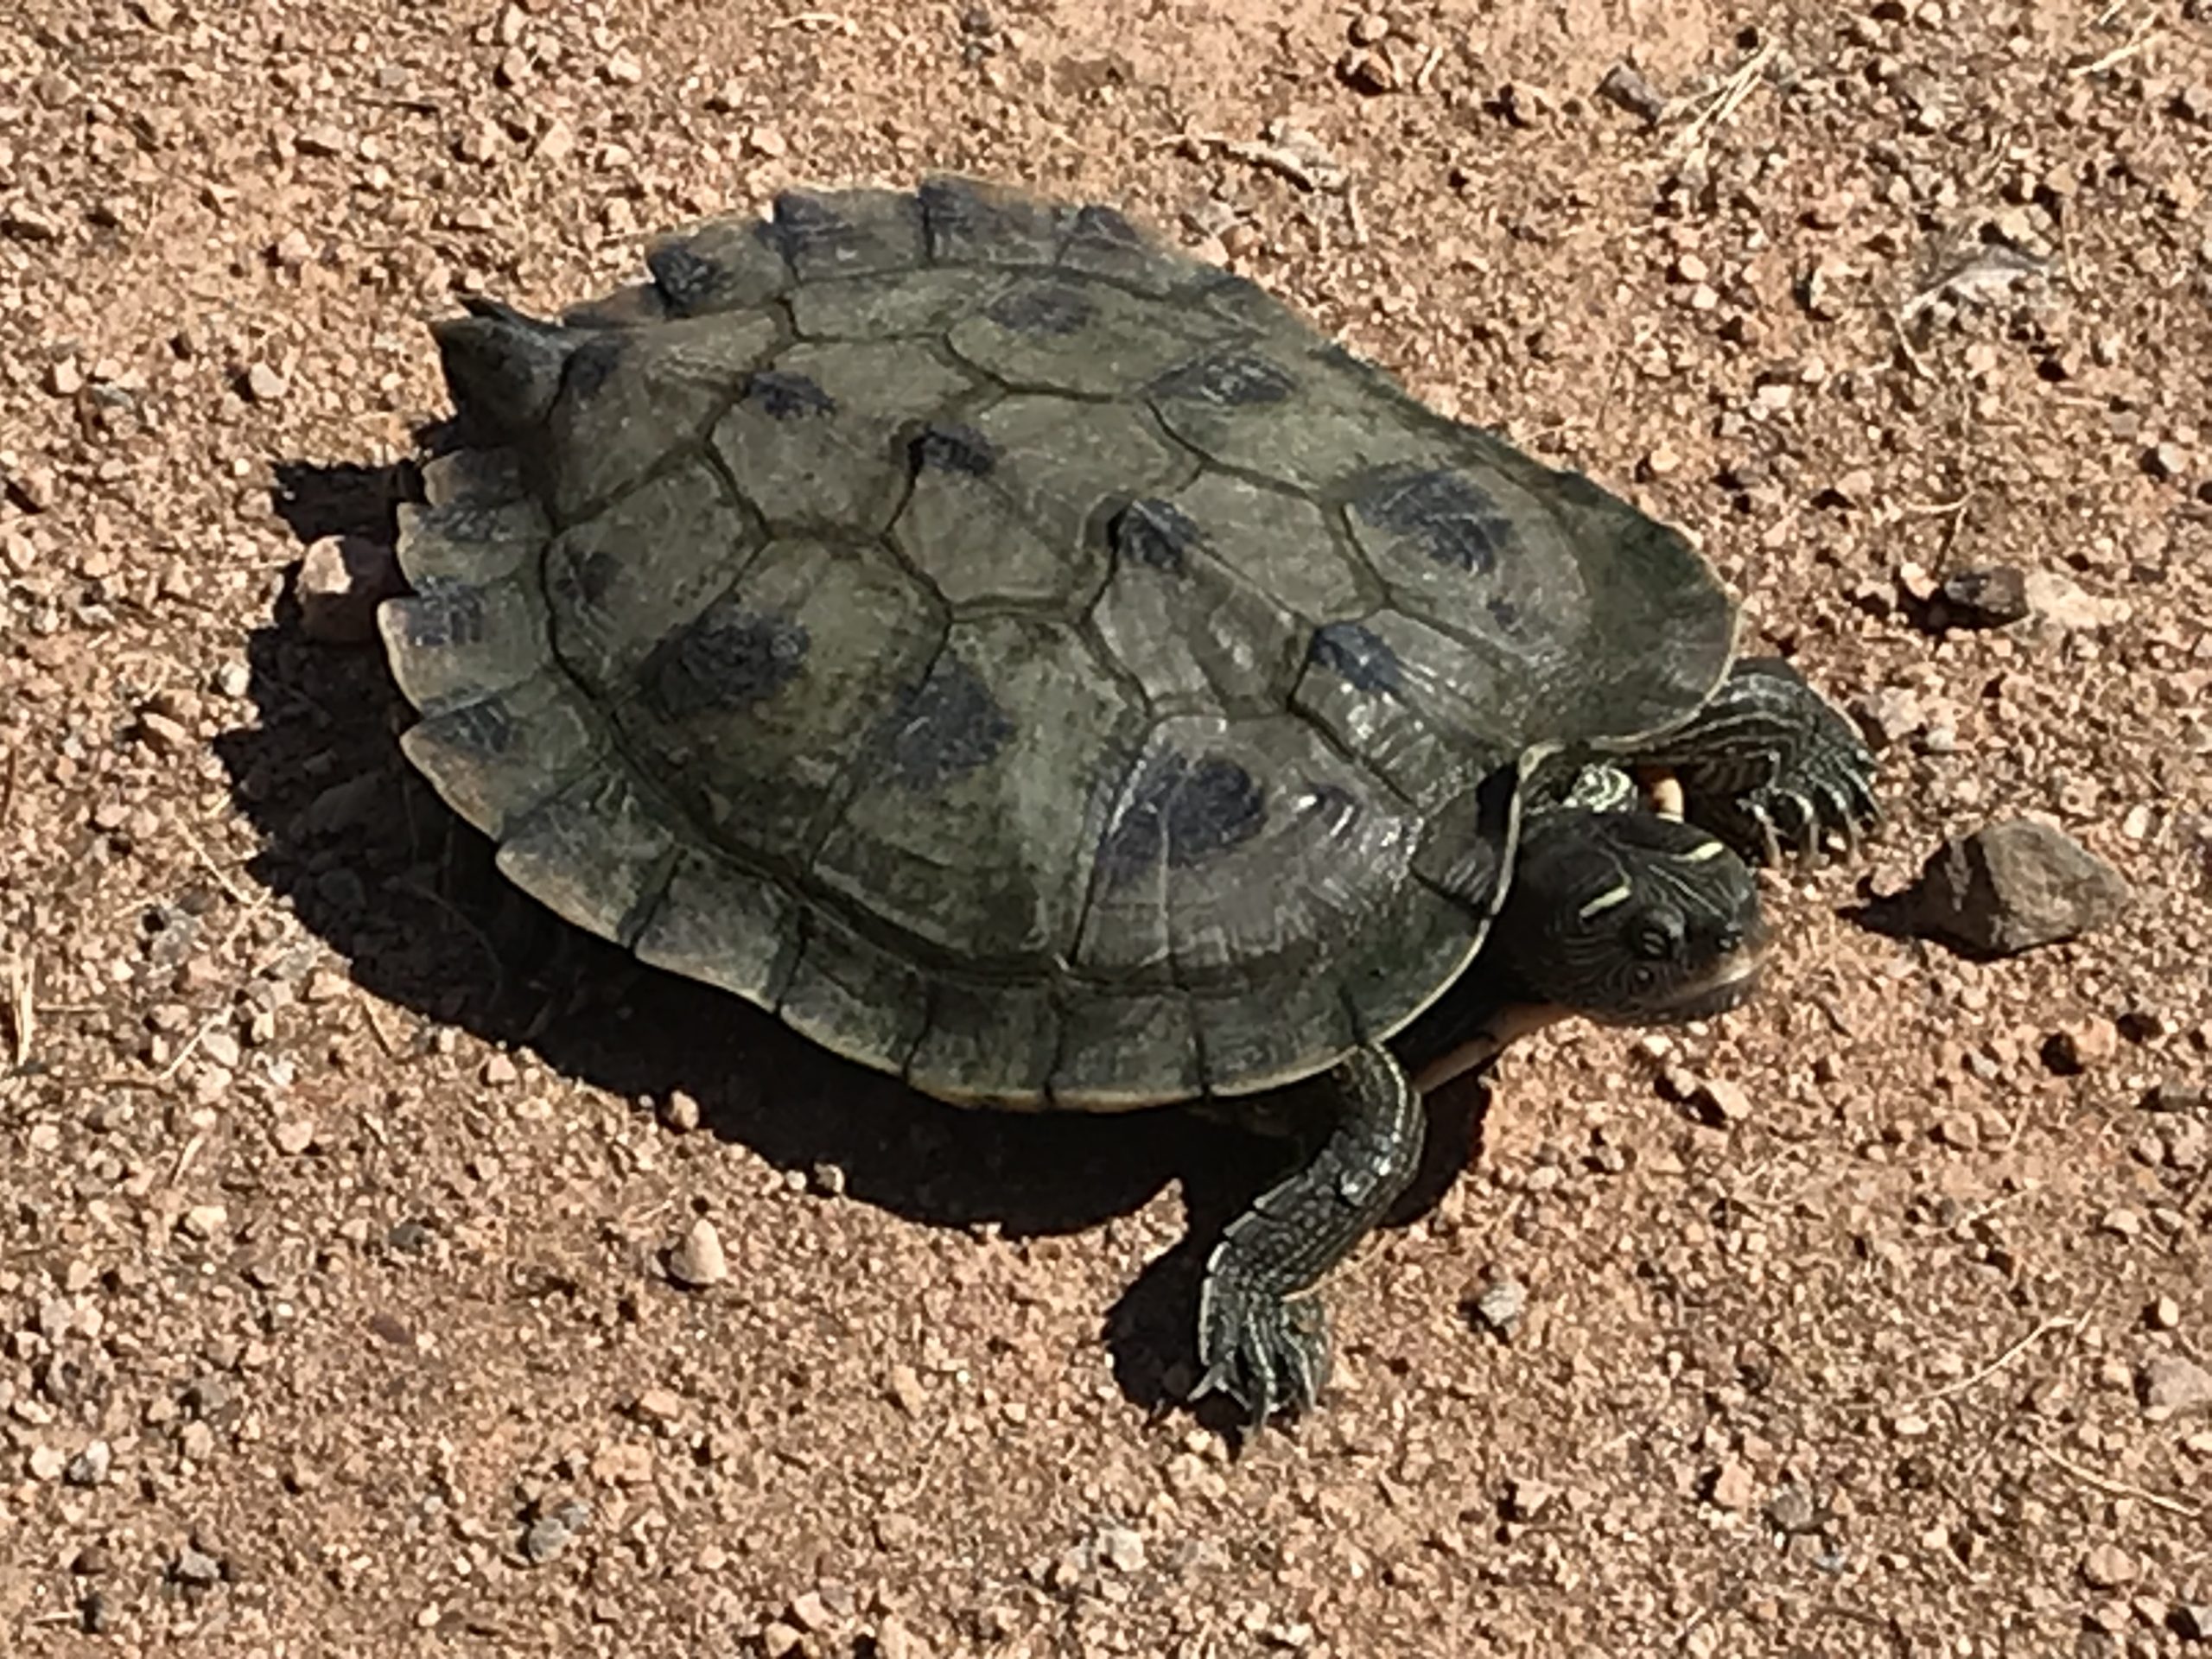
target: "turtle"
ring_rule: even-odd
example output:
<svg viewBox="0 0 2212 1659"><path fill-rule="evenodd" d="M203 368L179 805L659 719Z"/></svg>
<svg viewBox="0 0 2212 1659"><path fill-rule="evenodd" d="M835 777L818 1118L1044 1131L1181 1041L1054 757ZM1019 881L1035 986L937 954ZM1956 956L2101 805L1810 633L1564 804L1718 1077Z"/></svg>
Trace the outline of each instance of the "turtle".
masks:
<svg viewBox="0 0 2212 1659"><path fill-rule="evenodd" d="M1421 1165L1427 1092L1549 1019L1658 1026L1719 1016L1751 996L1770 950L1758 868L1852 845L1877 821L1874 763L1851 724L1785 659L1739 650L1740 608L1691 540L1594 482L1435 409L1251 280L1185 254L1114 206L948 175L784 191L767 212L702 219L651 242L639 281L547 316L478 296L429 325L453 411L398 525L404 588L378 615L391 671L414 716L399 745L443 801L493 842L503 876L569 923L766 1010L820 1046L944 1102L1008 1109L1122 1114L1183 1105L1294 1136L1286 1170L1217 1236L1196 1297L1192 1401L1221 1393L1255 1426L1313 1408L1331 1370L1323 1281L1385 1217Z"/></svg>

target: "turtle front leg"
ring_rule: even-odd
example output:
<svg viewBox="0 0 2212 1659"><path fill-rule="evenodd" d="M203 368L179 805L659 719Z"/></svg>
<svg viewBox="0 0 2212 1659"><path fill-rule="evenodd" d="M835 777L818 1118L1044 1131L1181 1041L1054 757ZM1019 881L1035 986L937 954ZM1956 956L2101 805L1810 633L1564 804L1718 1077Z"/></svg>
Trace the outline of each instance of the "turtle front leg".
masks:
<svg viewBox="0 0 2212 1659"><path fill-rule="evenodd" d="M1827 832L1840 835L1848 845L1879 816L1872 790L1876 765L1853 724L1809 685L1794 667L1778 658L1743 658L1698 714L1632 758L1637 769L1667 774L1679 782L1689 816L1726 839L1748 860L1777 862L1785 842L1801 856L1811 856Z"/></svg>
<svg viewBox="0 0 2212 1659"><path fill-rule="evenodd" d="M1302 1411L1315 1403L1331 1368L1328 1325L1317 1287L1378 1223L1409 1184L1420 1163L1425 1122L1421 1100L1398 1063L1383 1050L1369 1046L1347 1057L1330 1076L1341 1105L1332 1132L1309 1160L1230 1224L1209 1260L1199 1302L1198 1348L1203 1374L1192 1398L1224 1391L1247 1408L1256 1427L1281 1407Z"/></svg>

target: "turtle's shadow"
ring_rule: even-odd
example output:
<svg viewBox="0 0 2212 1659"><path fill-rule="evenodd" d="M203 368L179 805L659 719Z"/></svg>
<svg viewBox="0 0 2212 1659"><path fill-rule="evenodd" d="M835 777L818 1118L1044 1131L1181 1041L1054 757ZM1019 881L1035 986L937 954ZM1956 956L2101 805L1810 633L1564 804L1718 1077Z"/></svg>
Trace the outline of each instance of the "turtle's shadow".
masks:
<svg viewBox="0 0 2212 1659"><path fill-rule="evenodd" d="M817 1048L771 1017L721 992L655 969L558 920L497 874L489 842L452 814L403 760L396 740L413 720L376 646L340 647L308 639L289 592L269 624L248 635L249 693L257 717L215 741L236 800L263 839L249 871L343 958L363 988L421 1017L415 1039L427 1046L435 1025L456 1025L493 1044L530 1051L556 1073L637 1101L686 1092L699 1103L704 1128L813 1179L834 1169L846 1195L921 1223L953 1227L992 1223L1011 1238L1075 1232L1139 1209L1172 1180L1180 1179L1192 1226L1185 1242L1145 1267L1104 1319L1118 1380L1133 1402L1155 1408L1178 1398L1192 1376L1191 1332L1198 1271L1222 1225L1281 1166L1282 1150L1263 1139L1171 1109L1128 1117L975 1111L942 1104ZM393 539L395 505L416 494L409 468L293 463L279 466L271 505L304 543L332 534ZM1427 1172L1394 1219L1425 1213L1466 1158L1476 1112L1441 1109Z"/></svg>

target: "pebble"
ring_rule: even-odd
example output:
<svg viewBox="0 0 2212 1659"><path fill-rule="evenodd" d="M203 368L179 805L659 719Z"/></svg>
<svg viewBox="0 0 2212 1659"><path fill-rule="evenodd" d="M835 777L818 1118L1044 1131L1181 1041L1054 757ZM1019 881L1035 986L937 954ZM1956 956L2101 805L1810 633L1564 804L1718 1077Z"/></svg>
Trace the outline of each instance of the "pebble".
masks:
<svg viewBox="0 0 2212 1659"><path fill-rule="evenodd" d="M893 1365L888 1371L886 1386L887 1396L909 1416L919 1416L927 1402L926 1392L915 1367L901 1363Z"/></svg>
<svg viewBox="0 0 2212 1659"><path fill-rule="evenodd" d="M2140 1575L2139 1563L2127 1552L2116 1545L2107 1542L2094 1546L2084 1554L2080 1568L2082 1578L2094 1587L2105 1590L2118 1589L2132 1583Z"/></svg>
<svg viewBox="0 0 2212 1659"><path fill-rule="evenodd" d="M1500 1336L1510 1336L1527 1311L1528 1290L1518 1281L1510 1278L1500 1278L1488 1284L1474 1300L1472 1312L1480 1324Z"/></svg>
<svg viewBox="0 0 2212 1659"><path fill-rule="evenodd" d="M1688 1099L1706 1122L1715 1126L1745 1121L1751 1114L1751 1103L1742 1086L1726 1079L1700 1079Z"/></svg>
<svg viewBox="0 0 2212 1659"><path fill-rule="evenodd" d="M1738 1459L1731 1459L1723 1463L1713 1471L1709 1486L1709 1499L1716 1507L1736 1512L1749 1511L1757 1499L1757 1478L1749 1464Z"/></svg>
<svg viewBox="0 0 2212 1659"><path fill-rule="evenodd" d="M219 1236L227 1225L227 1212L223 1205L213 1203L194 1205L185 1211L181 1223L183 1230L191 1237L204 1242Z"/></svg>
<svg viewBox="0 0 2212 1659"><path fill-rule="evenodd" d="M1099 1558L1119 1572L1133 1573L1142 1570L1147 1564L1147 1552L1142 1536L1134 1529L1122 1527L1108 1527L1101 1529L1097 1536L1097 1551Z"/></svg>
<svg viewBox="0 0 2212 1659"><path fill-rule="evenodd" d="M713 1224L703 1217L697 1219L671 1249L668 1264L671 1275L679 1283L696 1288L704 1288L726 1280L729 1271L722 1244Z"/></svg>
<svg viewBox="0 0 2212 1659"><path fill-rule="evenodd" d="M305 550L294 589L301 607L303 630L309 639L331 645L359 645L376 638L376 609L382 601L404 591L404 582L392 546L382 541L359 536L331 536L318 539Z"/></svg>
<svg viewBox="0 0 2212 1659"><path fill-rule="evenodd" d="M149 711L140 715L137 722L137 734L140 741L156 754L172 756L184 753L194 745L191 730L174 717L157 712Z"/></svg>
<svg viewBox="0 0 2212 1659"><path fill-rule="evenodd" d="M534 1565L542 1565L561 1555L588 1522L590 1510L584 1503L572 1499L534 1520L524 1531L520 1548L524 1558Z"/></svg>
<svg viewBox="0 0 2212 1659"><path fill-rule="evenodd" d="M2124 601L2101 600L2088 594L2068 576L2051 571L2028 572L2024 579L2025 600L2031 613L2039 620L2064 632L2088 631L2107 626L2126 620L2130 609Z"/></svg>
<svg viewBox="0 0 2212 1659"><path fill-rule="evenodd" d="M2161 1353L2144 1363L2138 1379L2144 1412L2165 1416L2212 1409L2212 1371L2183 1356Z"/></svg>
<svg viewBox="0 0 2212 1659"><path fill-rule="evenodd" d="M702 1119L700 1103L690 1093L679 1090L671 1092L662 1105L659 1116L664 1125L674 1133L687 1134L699 1128Z"/></svg>
<svg viewBox="0 0 2212 1659"><path fill-rule="evenodd" d="M1556 1499L1558 1489L1542 1480L1527 1478L1515 1478L1509 1481L1505 1498L1505 1509L1510 1518L1522 1522L1534 1522Z"/></svg>
<svg viewBox="0 0 2212 1659"><path fill-rule="evenodd" d="M877 1659L930 1659L931 1649L925 1640L915 1633L893 1614L880 1619L874 1637L874 1650Z"/></svg>
<svg viewBox="0 0 2212 1659"><path fill-rule="evenodd" d="M253 401L262 404L273 404L283 398L289 391L289 381L279 371L264 363L256 362L247 369L244 380L245 390Z"/></svg>
<svg viewBox="0 0 2212 1659"><path fill-rule="evenodd" d="M2026 574L2017 567L2002 566L1955 572L1944 579L1937 591L1946 625L1971 629L1999 628L2020 621L2031 614Z"/></svg>
<svg viewBox="0 0 2212 1659"><path fill-rule="evenodd" d="M104 1484L110 1471L112 1460L112 1448L107 1441L95 1439L69 1461L63 1476L71 1485L80 1487L93 1487Z"/></svg>
<svg viewBox="0 0 2212 1659"><path fill-rule="evenodd" d="M2182 1639L2194 1643L2212 1642L2212 1604L2183 1602L2175 1604L2169 1616L2169 1627Z"/></svg>
<svg viewBox="0 0 2212 1659"><path fill-rule="evenodd" d="M220 1560L192 1544L187 1544L172 1561L170 1571L175 1580L187 1585L206 1586L219 1582L223 1575L223 1565Z"/></svg>
<svg viewBox="0 0 2212 1659"><path fill-rule="evenodd" d="M51 1482L61 1478L70 1461L67 1454L59 1446L42 1445L32 1447L28 1458L29 1471L35 1481Z"/></svg>
<svg viewBox="0 0 2212 1659"><path fill-rule="evenodd" d="M2120 1039L2116 1024L2102 1016L2093 1016L2057 1028L2046 1038L2041 1052L2047 1068L2060 1075L2079 1075L2117 1057Z"/></svg>
<svg viewBox="0 0 2212 1659"><path fill-rule="evenodd" d="M760 1631L760 1639L762 1649L767 1659L783 1659L798 1649L804 1639L804 1632L790 1624L779 1620L768 1622Z"/></svg>
<svg viewBox="0 0 2212 1659"><path fill-rule="evenodd" d="M1669 102L1638 70L1625 61L1616 62L1599 82L1599 93L1619 108L1643 121L1647 125L1655 124L1665 115Z"/></svg>
<svg viewBox="0 0 2212 1659"><path fill-rule="evenodd" d="M1910 690L1895 686L1879 688L1856 699L1851 709L1869 745L1878 752L1891 747L1925 727L1927 715L1918 695Z"/></svg>
<svg viewBox="0 0 2212 1659"><path fill-rule="evenodd" d="M1963 837L1954 837L1930 857L1903 904L1916 931L1948 941L1974 953L2003 957L2076 938L2110 925L2125 913L2133 896L2126 881L2118 872L2063 832L2034 819L2017 818L1988 824Z"/></svg>
<svg viewBox="0 0 2212 1659"><path fill-rule="evenodd" d="M480 1070L480 1079L488 1086L509 1086L519 1080L519 1071L512 1057L503 1053L494 1053L486 1059Z"/></svg>

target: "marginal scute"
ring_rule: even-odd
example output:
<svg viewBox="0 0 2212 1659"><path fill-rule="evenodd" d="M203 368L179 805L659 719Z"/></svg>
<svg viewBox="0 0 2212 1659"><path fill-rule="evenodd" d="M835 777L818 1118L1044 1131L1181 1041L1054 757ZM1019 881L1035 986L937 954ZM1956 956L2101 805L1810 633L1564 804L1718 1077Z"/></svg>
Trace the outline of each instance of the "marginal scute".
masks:
<svg viewBox="0 0 2212 1659"><path fill-rule="evenodd" d="M511 575L543 547L551 531L543 510L534 501L478 499L463 497L425 507L403 502L394 510L397 533L396 553L402 571L412 583L487 583Z"/></svg>
<svg viewBox="0 0 2212 1659"><path fill-rule="evenodd" d="M1017 1109L1042 1107L1060 1042L1060 1014L1046 982L989 982L941 975L931 982L927 1027L907 1063L906 1075L910 1086L941 1097Z"/></svg>
<svg viewBox="0 0 2212 1659"><path fill-rule="evenodd" d="M1104 276L1155 298L1166 298L1217 269L1172 251L1136 226L1117 209L1101 204L1080 207L1073 215L1057 262L1065 268Z"/></svg>
<svg viewBox="0 0 2212 1659"><path fill-rule="evenodd" d="M554 512L564 524L606 504L664 461L677 448L702 440L713 416L738 394L748 372L764 365L780 338L778 322L766 315L733 315L669 323L650 330L593 335L572 354L563 386L546 420Z"/></svg>
<svg viewBox="0 0 2212 1659"><path fill-rule="evenodd" d="M607 697L620 696L657 644L700 610L712 595L734 582L764 543L754 522L731 503L715 471L701 458L647 481L606 511L563 531L546 552L544 577L558 656L583 683Z"/></svg>
<svg viewBox="0 0 2212 1659"><path fill-rule="evenodd" d="M740 578L654 645L613 714L634 759L709 836L739 856L798 870L812 858L817 830L842 798L857 755L896 693L922 672L944 638L942 607L878 546L796 537L771 542L747 567ZM729 621L725 646L701 645L688 669L683 650L702 624L711 633L718 619ZM725 696L703 695L701 679L719 661L743 683L724 684ZM744 656L748 617L754 655Z"/></svg>
<svg viewBox="0 0 2212 1659"><path fill-rule="evenodd" d="M401 736L402 750L449 806L474 828L496 840L512 820L534 808L597 759L604 746L601 725L558 674L547 673L509 689L427 715Z"/></svg>
<svg viewBox="0 0 2212 1659"><path fill-rule="evenodd" d="M649 251L646 263L654 277L654 288L671 316L683 318L705 317L734 311L755 309L789 289L793 276L774 238L763 233L769 228L752 216L732 215L707 220L683 232L663 238Z"/></svg>
<svg viewBox="0 0 2212 1659"><path fill-rule="evenodd" d="M1103 578L1107 554L1093 523L1109 501L1130 493L1165 493L1181 484L1194 468L1139 410L1123 404L1089 403L1047 395L1016 395L980 413L965 432L948 429L934 452L923 448L908 501L892 528L900 550L956 607L992 599L1064 604L1096 591Z"/></svg>
<svg viewBox="0 0 2212 1659"><path fill-rule="evenodd" d="M632 946L637 956L648 965L690 976L772 1008L780 998L798 953L799 905L779 881L735 866L721 857L691 849L679 855L663 896Z"/></svg>
<svg viewBox="0 0 2212 1659"><path fill-rule="evenodd" d="M909 342L797 344L777 358L773 367L754 376L714 429L712 445L745 498L772 524L876 534L887 527L906 492L909 463L897 444L899 433L973 391L973 382L939 357Z"/></svg>
<svg viewBox="0 0 2212 1659"><path fill-rule="evenodd" d="M678 844L659 802L643 797L626 769L594 769L505 827L495 861L504 874L566 920L599 937L626 945L633 941L668 877Z"/></svg>
<svg viewBox="0 0 2212 1659"><path fill-rule="evenodd" d="M544 607L537 588L518 578L481 587L461 583L419 583L416 594L387 601L379 608L378 623L395 679L410 702L425 713L508 688L533 677L551 655Z"/></svg>
<svg viewBox="0 0 2212 1659"><path fill-rule="evenodd" d="M1360 1043L1359 1031L1334 971L1285 982L1265 1002L1243 995L1192 998L1191 1007L1209 1088L1218 1092L1243 1094L1286 1084L1313 1071L1316 1059L1345 1053Z"/></svg>
<svg viewBox="0 0 2212 1659"><path fill-rule="evenodd" d="M771 235L801 283L892 270L906 271L924 264L923 224L920 201L911 193L880 189L859 189L833 192L786 191L775 199Z"/></svg>
<svg viewBox="0 0 2212 1659"><path fill-rule="evenodd" d="M834 1052L897 1072L902 1071L926 1029L928 983L918 968L842 923L824 908L816 906L807 916L796 961L783 989L778 1013L795 1030Z"/></svg>
<svg viewBox="0 0 2212 1659"><path fill-rule="evenodd" d="M419 467L425 501L433 507L465 504L526 504L527 489L518 451L512 448L465 448L426 458Z"/></svg>
<svg viewBox="0 0 2212 1659"><path fill-rule="evenodd" d="M925 181L918 192L925 224L930 259L938 264L1041 266L1052 264L1067 232L1070 214L1065 209L1006 187L961 176L939 176Z"/></svg>
<svg viewBox="0 0 2212 1659"><path fill-rule="evenodd" d="M1059 1046L1047 1088L1055 1102L1090 1110L1132 1109L1163 1101L1194 1098L1205 1091L1206 1082L1189 999L1170 988L1146 989L1098 987L1071 1000L1064 1012Z"/></svg>
<svg viewBox="0 0 2212 1659"><path fill-rule="evenodd" d="M1017 615L955 621L943 652L912 687L888 699L883 720L853 770L856 790L813 868L817 880L927 944L995 973L1039 976L1071 945L1105 803L1136 747L1140 717L1075 630L1065 625Z"/></svg>

